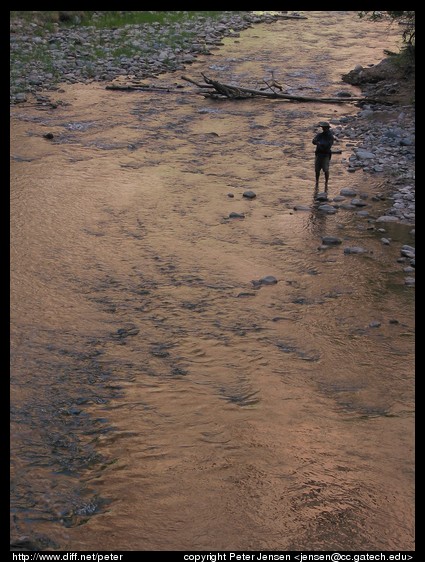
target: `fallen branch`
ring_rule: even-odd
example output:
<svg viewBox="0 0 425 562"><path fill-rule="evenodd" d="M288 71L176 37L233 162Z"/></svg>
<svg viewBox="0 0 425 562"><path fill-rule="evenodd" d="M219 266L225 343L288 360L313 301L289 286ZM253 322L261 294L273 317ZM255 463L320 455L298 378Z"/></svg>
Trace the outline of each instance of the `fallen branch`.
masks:
<svg viewBox="0 0 425 562"><path fill-rule="evenodd" d="M216 91L205 92L203 96L218 99L245 99L255 97L266 97L272 99L282 99L290 101L303 102L336 103L349 103L361 101L373 103L381 103L383 102L363 97L317 97L293 95L278 92L274 90L270 91L250 89L223 83L217 81L209 78L201 73L207 85L200 84L185 76L180 77L202 88L208 87Z"/></svg>
<svg viewBox="0 0 425 562"><path fill-rule="evenodd" d="M194 80L186 76L181 76L182 79L194 84L195 85L201 88L213 88L213 86L209 84L204 84L197 82Z"/></svg>
<svg viewBox="0 0 425 562"><path fill-rule="evenodd" d="M140 90L145 91L143 90L154 91L163 91L168 92L172 89L169 87L154 86L139 84L130 84L126 85L110 84L104 88L108 90L129 91Z"/></svg>
<svg viewBox="0 0 425 562"><path fill-rule="evenodd" d="M280 14L276 14L273 16L279 19L295 19L299 20L304 19L302 20L309 19L305 16L297 15L296 14L292 15Z"/></svg>

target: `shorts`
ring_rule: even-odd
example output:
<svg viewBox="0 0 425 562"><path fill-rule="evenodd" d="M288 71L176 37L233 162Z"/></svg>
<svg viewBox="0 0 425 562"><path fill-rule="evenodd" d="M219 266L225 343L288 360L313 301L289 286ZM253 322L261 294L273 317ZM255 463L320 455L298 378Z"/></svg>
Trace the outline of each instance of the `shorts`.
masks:
<svg viewBox="0 0 425 562"><path fill-rule="evenodd" d="M319 173L322 169L325 173L329 172L329 167L331 156L332 155L326 155L316 154L315 157L315 169L316 173Z"/></svg>

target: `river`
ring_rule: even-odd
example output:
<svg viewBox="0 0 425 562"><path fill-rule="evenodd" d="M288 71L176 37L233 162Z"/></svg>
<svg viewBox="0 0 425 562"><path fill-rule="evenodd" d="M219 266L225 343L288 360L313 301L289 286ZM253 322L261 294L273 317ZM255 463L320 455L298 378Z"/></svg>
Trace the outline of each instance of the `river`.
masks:
<svg viewBox="0 0 425 562"><path fill-rule="evenodd" d="M314 152L311 142L318 122L356 113L354 104L293 103L279 100L216 101L199 95L199 90L176 73L161 76L154 82L171 90L125 92L106 90L104 84L66 85L49 96L58 102L55 109L29 102L11 107L11 539L15 549L91 551L114 550L412 550L414 544L414 289L405 286L398 258L400 245L411 243L408 226L390 224L384 228L395 243L385 246L372 222L347 209L329 216L313 206ZM183 73L201 82L201 74L251 88L272 76L300 95L332 96L341 89L360 95L356 88L341 83L341 76L358 64L375 64L398 42L398 30L357 18L357 12L307 12L308 19L259 24L229 39L211 56L202 56ZM349 174L341 161L351 150L341 142L342 155L332 157L329 195L334 198L344 186L373 196L383 179L360 172ZM339 236L344 243L321 249L322 236ZM344 254L345 246L364 246L365 254ZM378 216L380 203L368 199L371 215ZM270 285L252 283L271 275L278 282ZM242 196L247 189L256 192L254 200ZM294 211L296 205L311 206L311 211ZM245 218L229 218L233 211Z"/></svg>

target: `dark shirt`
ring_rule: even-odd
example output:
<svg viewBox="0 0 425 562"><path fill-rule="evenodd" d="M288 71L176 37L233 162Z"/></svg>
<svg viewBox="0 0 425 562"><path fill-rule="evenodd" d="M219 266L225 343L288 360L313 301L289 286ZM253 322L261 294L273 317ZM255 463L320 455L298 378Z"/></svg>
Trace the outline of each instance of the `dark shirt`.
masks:
<svg viewBox="0 0 425 562"><path fill-rule="evenodd" d="M313 138L312 142L316 147L315 154L318 155L323 155L323 156L331 154L331 148L333 144L335 139L333 134L330 130L328 131L324 131L319 133Z"/></svg>

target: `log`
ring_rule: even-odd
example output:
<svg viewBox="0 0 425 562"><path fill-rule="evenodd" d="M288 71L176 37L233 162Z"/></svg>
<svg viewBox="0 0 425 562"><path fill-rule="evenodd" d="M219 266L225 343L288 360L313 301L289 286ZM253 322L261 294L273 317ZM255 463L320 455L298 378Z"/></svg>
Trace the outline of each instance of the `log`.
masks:
<svg viewBox="0 0 425 562"><path fill-rule="evenodd" d="M195 85L201 88L213 88L213 86L209 84L204 84L197 82L194 80L188 77L183 75L184 76L181 76L182 79L194 84Z"/></svg>
<svg viewBox="0 0 425 562"><path fill-rule="evenodd" d="M168 87L154 86L139 84L130 84L124 85L114 84L110 84L105 87L106 90L131 91L138 90L158 91L169 92L172 90Z"/></svg>
<svg viewBox="0 0 425 562"><path fill-rule="evenodd" d="M205 97L212 97L218 99L244 99L251 98L256 96L261 97L266 97L272 99L282 99L290 101L302 102L337 103L349 103L361 101L373 103L383 103L383 102L364 97L317 97L293 95L278 92L274 90L270 92L263 90L258 90L222 83L212 79L201 73L207 86L212 88L216 91L204 92ZM181 78L201 87L205 87L205 85L196 83L197 82L183 75Z"/></svg>
<svg viewBox="0 0 425 562"><path fill-rule="evenodd" d="M189 77L183 75L181 78L199 87L202 92L196 92L206 97L210 97L216 99L247 99L257 97L265 97L271 99L279 99L296 102L342 103L351 103L361 101L371 103L377 103L383 105L392 105L391 102L364 97L319 97L292 95L275 90L277 87L280 91L282 86L273 79L271 82L264 81L271 91L251 89L224 83L209 78L202 73L205 83L200 83ZM119 91L147 91L169 93L176 93L189 94L194 92L181 90L182 86L173 87L167 86L154 86L141 83L137 84L111 84L106 86L105 89Z"/></svg>
<svg viewBox="0 0 425 562"><path fill-rule="evenodd" d="M276 14L272 17L275 17L279 19L291 19L301 20L309 19L305 16L299 15L290 15L280 14Z"/></svg>

